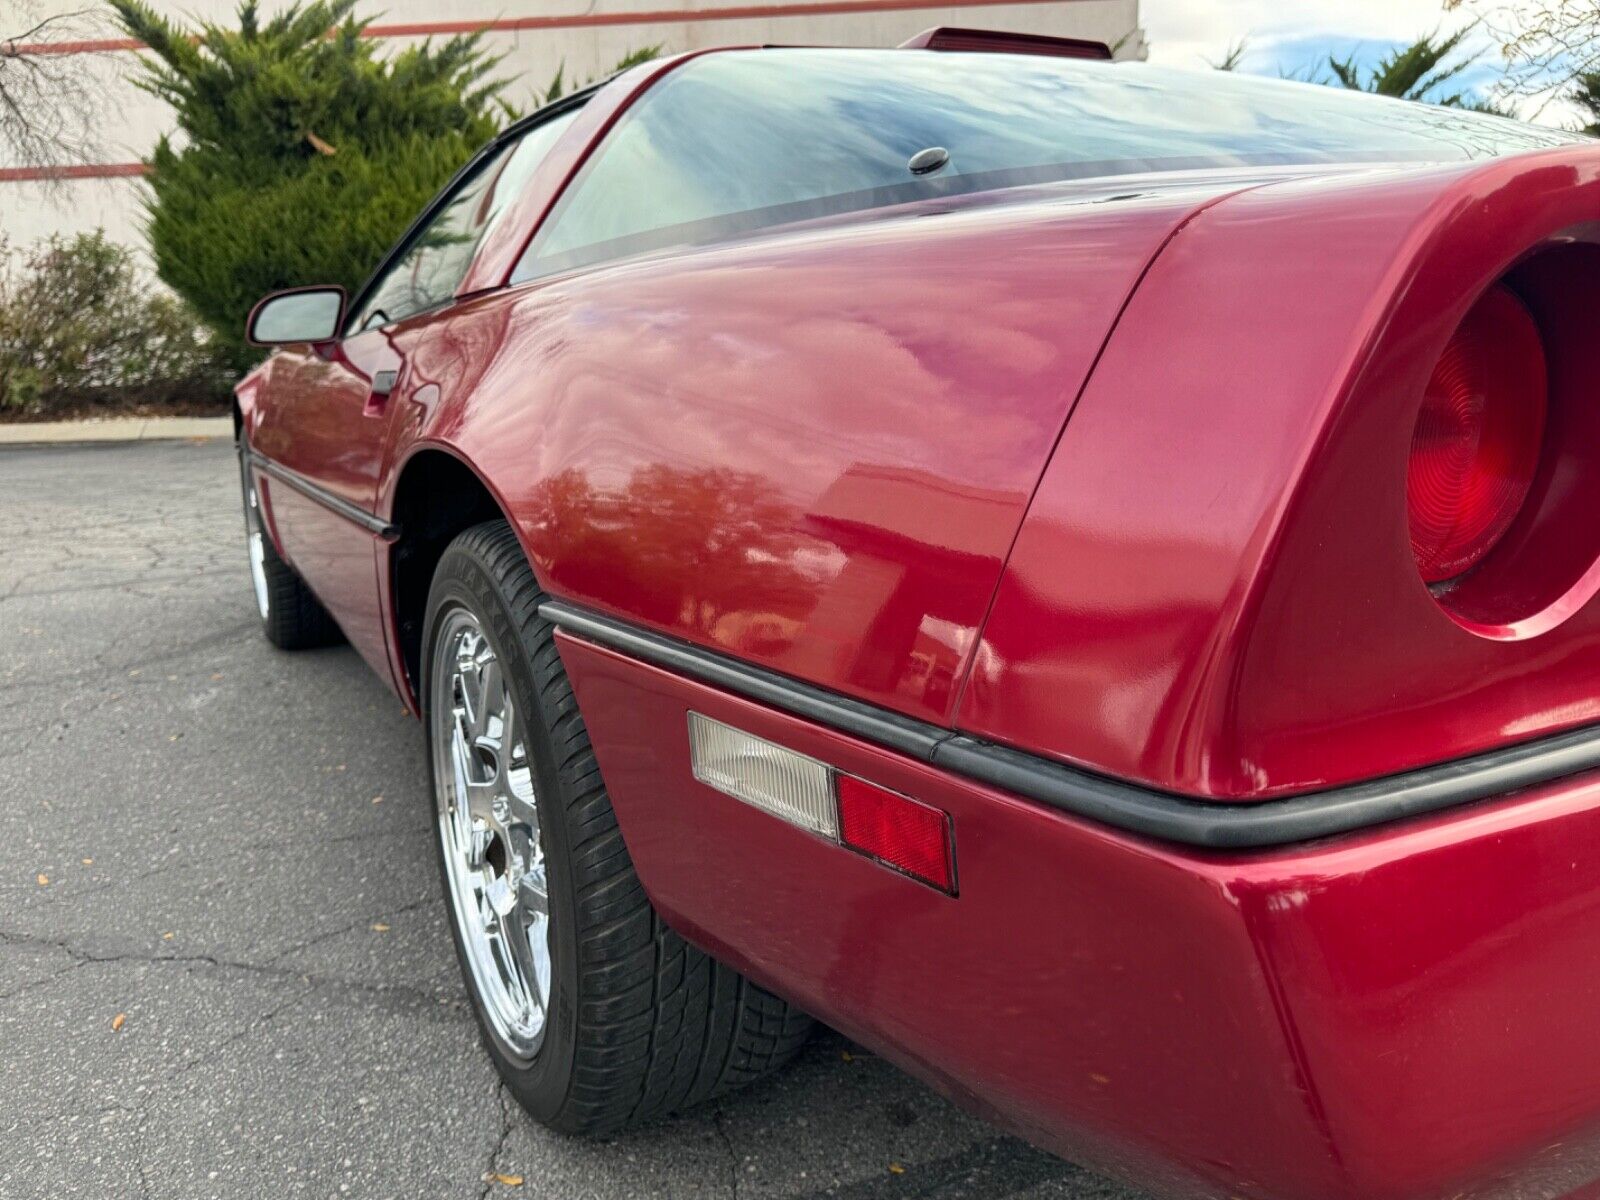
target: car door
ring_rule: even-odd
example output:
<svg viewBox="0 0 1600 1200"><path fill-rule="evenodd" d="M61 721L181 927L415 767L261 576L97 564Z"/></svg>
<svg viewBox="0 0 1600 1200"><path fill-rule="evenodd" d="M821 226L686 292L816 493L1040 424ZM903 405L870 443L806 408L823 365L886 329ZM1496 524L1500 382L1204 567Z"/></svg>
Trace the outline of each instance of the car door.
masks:
<svg viewBox="0 0 1600 1200"><path fill-rule="evenodd" d="M542 122L518 129L490 146L452 183L390 256L353 304L341 339L331 344L286 346L273 362L261 418L252 435L254 449L271 462L270 476L263 485L282 552L333 615L357 651L381 674L390 670L377 574L388 529L374 513L390 415L408 389L407 359L421 333L449 310L477 252L577 112L570 108Z"/></svg>

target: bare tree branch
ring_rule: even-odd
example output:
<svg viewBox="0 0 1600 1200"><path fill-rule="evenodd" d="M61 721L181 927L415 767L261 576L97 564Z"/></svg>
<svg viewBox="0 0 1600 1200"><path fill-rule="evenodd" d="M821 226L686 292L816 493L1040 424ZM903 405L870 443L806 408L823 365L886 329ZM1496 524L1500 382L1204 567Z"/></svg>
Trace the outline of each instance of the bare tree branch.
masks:
<svg viewBox="0 0 1600 1200"><path fill-rule="evenodd" d="M1479 15L1484 27L1500 42L1507 66L1505 90L1511 94L1542 99L1545 104L1567 96L1572 85L1583 76L1600 72L1600 0L1446 0L1446 8L1467 7Z"/></svg>
<svg viewBox="0 0 1600 1200"><path fill-rule="evenodd" d="M93 161L101 148L100 130L105 108L102 75L96 71L91 57L80 53L63 53L69 43L89 40L104 28L96 10L89 8L50 13L50 0L8 0L1 21L15 21L15 31L0 25L0 166L35 168L65 167Z"/></svg>

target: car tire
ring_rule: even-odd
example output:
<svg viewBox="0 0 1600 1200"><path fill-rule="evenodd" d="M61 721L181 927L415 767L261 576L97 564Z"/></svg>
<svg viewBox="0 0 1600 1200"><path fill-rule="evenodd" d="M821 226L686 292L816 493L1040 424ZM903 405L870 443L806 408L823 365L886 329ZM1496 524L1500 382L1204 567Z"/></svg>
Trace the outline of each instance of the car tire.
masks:
<svg viewBox="0 0 1600 1200"><path fill-rule="evenodd" d="M253 588L264 634L268 641L282 650L295 650L329 646L344 639L337 624L299 576L279 555L262 516L259 494L241 442L240 447L240 470L248 554Z"/></svg>
<svg viewBox="0 0 1600 1200"><path fill-rule="evenodd" d="M422 662L422 696L443 883L455 947L484 1044L512 1095L539 1122L565 1133L603 1134L726 1093L782 1065L796 1054L812 1030L811 1018L685 942L655 913L634 870L555 644L553 626L537 614L542 594L511 527L499 520L472 528L453 540L436 567L427 607Z"/></svg>

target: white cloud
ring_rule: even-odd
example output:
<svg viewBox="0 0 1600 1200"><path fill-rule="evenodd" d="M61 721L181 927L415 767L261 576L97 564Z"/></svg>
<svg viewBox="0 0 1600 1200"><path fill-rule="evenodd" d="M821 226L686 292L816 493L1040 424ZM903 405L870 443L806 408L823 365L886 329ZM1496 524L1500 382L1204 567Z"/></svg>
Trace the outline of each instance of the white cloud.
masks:
<svg viewBox="0 0 1600 1200"><path fill-rule="evenodd" d="M1140 22L1145 31L1150 62L1201 69L1221 59L1241 38L1248 44L1241 70L1268 75L1298 74L1308 68L1325 76L1328 56L1354 57L1359 65L1368 65L1388 50L1435 31L1451 32L1470 22L1470 13L1445 11L1440 0L1140 0ZM1495 94L1504 61L1488 33L1478 30L1470 36L1463 49L1479 57L1472 67L1449 85L1486 98L1491 96L1524 119L1563 128L1576 128L1593 119L1569 102L1541 97L1509 97Z"/></svg>
<svg viewBox="0 0 1600 1200"><path fill-rule="evenodd" d="M1141 0L1141 22L1150 46L1150 61L1192 67L1221 57L1230 45L1245 37L1262 49L1282 40L1316 37L1348 38L1353 44L1368 39L1378 42L1408 41L1439 28L1453 29L1462 22L1459 13L1446 13L1438 0L1170 0Z"/></svg>

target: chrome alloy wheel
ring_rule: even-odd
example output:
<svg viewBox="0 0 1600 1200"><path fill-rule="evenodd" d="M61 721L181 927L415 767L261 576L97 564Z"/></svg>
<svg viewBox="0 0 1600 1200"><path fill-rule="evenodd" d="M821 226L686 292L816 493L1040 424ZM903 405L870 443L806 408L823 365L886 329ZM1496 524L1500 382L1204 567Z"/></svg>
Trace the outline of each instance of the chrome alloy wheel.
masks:
<svg viewBox="0 0 1600 1200"><path fill-rule="evenodd" d="M502 665L475 616L462 607L447 614L435 643L431 672L430 720L438 820L449 897L474 985L496 1035L517 1058L532 1059L542 1042L551 987L547 877L524 724L517 712Z"/></svg>
<svg viewBox="0 0 1600 1200"><path fill-rule="evenodd" d="M246 466L246 480L247 510L246 516L248 547L251 576L260 617L264 620L268 618L269 604L269 593L265 567L266 543L257 490Z"/></svg>

